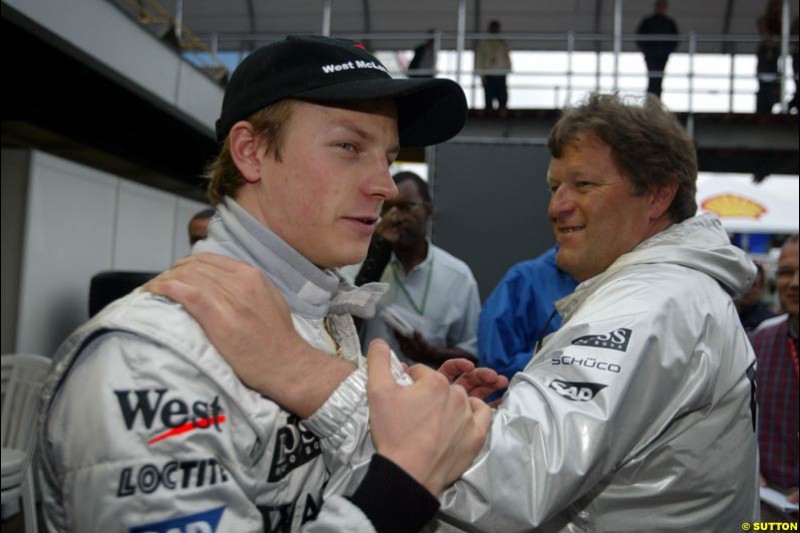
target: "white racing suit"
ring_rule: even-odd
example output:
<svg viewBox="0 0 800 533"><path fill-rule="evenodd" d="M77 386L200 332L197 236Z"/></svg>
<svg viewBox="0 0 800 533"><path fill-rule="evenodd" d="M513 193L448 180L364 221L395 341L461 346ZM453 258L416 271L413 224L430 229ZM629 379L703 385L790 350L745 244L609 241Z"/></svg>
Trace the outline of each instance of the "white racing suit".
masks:
<svg viewBox="0 0 800 533"><path fill-rule="evenodd" d="M324 464L318 438L304 428L298 418L242 384L193 319L178 304L137 291L110 306L76 332L61 346L45 389L41 431L41 474L47 530L86 532L206 532L373 531L373 524L360 508L338 494L342 487ZM229 199L210 226L210 237L194 251L215 251L259 266L280 289L290 303L296 330L312 345L331 354L335 349L333 334L345 359L361 364L360 346L349 312L369 314L381 292L380 288L354 289L330 271L320 271ZM332 331L328 333L323 324L328 316Z"/></svg>
<svg viewBox="0 0 800 533"><path fill-rule="evenodd" d="M717 218L710 215L693 218L659 233L621 257L603 273L579 285L575 292L557 303L565 323L545 341L523 372L516 374L494 418L485 446L465 475L442 495L441 529L498 532L528 531L595 532L650 531L739 531L744 521L758 520L758 467L754 378L755 358L731 300L751 286L756 270L743 252L731 245ZM344 470L357 471L358 458L370 454L364 391L365 375L362 369L350 376L305 424L322 437L323 451ZM353 413L347 421L341 417L349 410Z"/></svg>

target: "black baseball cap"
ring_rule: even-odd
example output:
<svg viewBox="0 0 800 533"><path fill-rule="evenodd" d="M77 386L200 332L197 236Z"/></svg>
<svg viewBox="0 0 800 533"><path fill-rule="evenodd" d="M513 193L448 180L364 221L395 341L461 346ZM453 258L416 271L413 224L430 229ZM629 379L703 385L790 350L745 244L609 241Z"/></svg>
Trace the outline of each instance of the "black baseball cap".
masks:
<svg viewBox="0 0 800 533"><path fill-rule="evenodd" d="M282 40L257 49L243 60L233 74L226 88L220 117L216 123L217 140L223 141L233 125L267 106L287 98L320 103L344 103L392 97L398 104L398 127L401 146L425 146L443 142L453 137L462 129L467 117L466 99L461 86L449 79L393 79L386 68L357 41L316 36L299 36L291 35Z"/></svg>

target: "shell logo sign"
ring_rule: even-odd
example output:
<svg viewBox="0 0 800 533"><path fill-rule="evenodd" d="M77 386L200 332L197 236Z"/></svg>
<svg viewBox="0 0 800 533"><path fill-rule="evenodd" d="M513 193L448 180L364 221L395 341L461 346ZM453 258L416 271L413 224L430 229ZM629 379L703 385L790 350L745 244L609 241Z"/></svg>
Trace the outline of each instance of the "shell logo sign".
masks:
<svg viewBox="0 0 800 533"><path fill-rule="evenodd" d="M711 212L722 218L730 217L758 219L766 213L768 209L759 203L739 195L729 193L725 193L708 198L702 202L701 207L703 210Z"/></svg>

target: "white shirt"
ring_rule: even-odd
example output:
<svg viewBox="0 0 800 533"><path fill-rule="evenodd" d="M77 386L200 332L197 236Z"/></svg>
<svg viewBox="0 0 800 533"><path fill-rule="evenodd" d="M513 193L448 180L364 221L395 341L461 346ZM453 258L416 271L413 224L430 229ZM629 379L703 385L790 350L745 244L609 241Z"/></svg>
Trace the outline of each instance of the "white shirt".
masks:
<svg viewBox="0 0 800 533"><path fill-rule="evenodd" d="M406 275L403 266L394 254L382 275L381 281L389 284L390 288L379 303L379 309L391 305L393 310L423 336L428 343L436 347L459 348L477 356L477 329L480 310L480 300L477 284L471 270L464 262L429 242L427 257ZM411 364L416 363L404 355L390 326L378 314L366 323L361 346L368 347L372 339L381 338L387 341L400 360ZM430 287L426 298L426 286Z"/></svg>

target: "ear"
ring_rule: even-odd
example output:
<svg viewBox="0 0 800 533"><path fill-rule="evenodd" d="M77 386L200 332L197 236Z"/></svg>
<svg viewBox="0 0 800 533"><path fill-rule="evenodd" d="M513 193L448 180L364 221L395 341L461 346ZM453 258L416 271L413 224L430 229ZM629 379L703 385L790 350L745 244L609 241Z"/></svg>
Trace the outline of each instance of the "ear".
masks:
<svg viewBox="0 0 800 533"><path fill-rule="evenodd" d="M657 187L652 193L650 207L650 215L652 220L656 220L662 217L667 212L673 201L677 192L678 185L676 181L667 185Z"/></svg>
<svg viewBox="0 0 800 533"><path fill-rule="evenodd" d="M262 162L261 152L262 146L262 141L256 134L252 125L246 121L239 121L232 128L229 134L230 153L234 163L246 181L250 183L254 183L260 181L260 170Z"/></svg>

